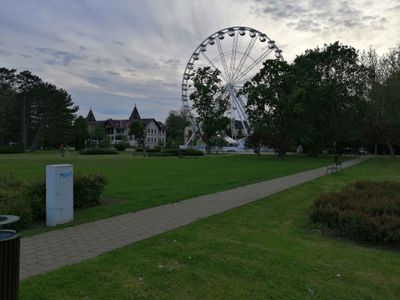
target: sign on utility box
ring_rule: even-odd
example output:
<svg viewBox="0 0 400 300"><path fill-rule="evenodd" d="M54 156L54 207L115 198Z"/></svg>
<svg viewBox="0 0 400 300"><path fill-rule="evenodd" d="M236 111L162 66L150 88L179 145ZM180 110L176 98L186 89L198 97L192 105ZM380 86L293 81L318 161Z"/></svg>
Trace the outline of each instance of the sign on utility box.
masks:
<svg viewBox="0 0 400 300"><path fill-rule="evenodd" d="M57 165L50 165L46 166L46 222L47 226L54 226L73 221L73 166L68 164L59 164Z"/></svg>

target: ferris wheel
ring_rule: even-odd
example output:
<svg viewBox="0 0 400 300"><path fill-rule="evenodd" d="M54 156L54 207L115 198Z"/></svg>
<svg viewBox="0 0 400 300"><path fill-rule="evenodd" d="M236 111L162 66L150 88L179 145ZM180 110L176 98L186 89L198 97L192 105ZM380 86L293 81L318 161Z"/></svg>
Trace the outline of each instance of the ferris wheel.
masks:
<svg viewBox="0 0 400 300"><path fill-rule="evenodd" d="M238 91L242 88L244 84L254 76L262 67L262 63L267 59L283 59L282 54L282 50L264 33L252 28L239 26L235 26L220 30L212 34L202 41L195 50L188 61L183 74L182 85L182 96L183 108L193 130L190 138L188 139L187 144L190 143L195 136L201 137L201 126L196 119L196 111L192 108L193 103L190 99L190 95L194 90L193 83L191 79L195 69L208 66L221 72L220 77L225 91L225 95L229 100L229 110L226 114L231 119L231 128L232 138L236 139L235 132L239 128L244 136L248 136L251 130L251 125L248 119L245 108L247 100L246 95L237 95Z"/></svg>

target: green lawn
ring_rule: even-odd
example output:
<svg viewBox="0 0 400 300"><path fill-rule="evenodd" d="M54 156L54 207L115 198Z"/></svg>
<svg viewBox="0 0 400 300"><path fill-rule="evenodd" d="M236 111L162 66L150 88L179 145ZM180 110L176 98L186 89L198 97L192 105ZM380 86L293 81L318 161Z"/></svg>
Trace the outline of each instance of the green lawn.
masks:
<svg viewBox="0 0 400 300"><path fill-rule="evenodd" d="M75 223L81 223L111 216L131 211L135 211L196 196L224 190L235 187L326 165L332 162L332 157L323 157L315 158L290 156L281 161L274 156L264 155L259 159L254 155L219 155L195 158L187 158L183 159L175 157L152 158L134 157L128 151L117 155L80 156L75 153L70 153L63 159L58 152L39 152L28 154L0 155L0 173L12 172L19 178L28 179L45 178L45 165L57 163L70 163L74 165L75 172L87 173L88 172L104 174L108 181L103 196L123 201L114 201L110 204L78 211L75 216Z"/></svg>
<svg viewBox="0 0 400 300"><path fill-rule="evenodd" d="M400 180L400 161L393 159L373 159L341 172L325 177L233 210L106 254L79 264L65 267L47 274L27 279L21 283L21 299L131 299L144 298L149 299L298 299L310 298L321 299L400 299L400 251L381 249L359 245L346 241L324 237L312 230L308 215L310 205L318 193L340 189L347 183L359 178L378 180L389 179Z"/></svg>

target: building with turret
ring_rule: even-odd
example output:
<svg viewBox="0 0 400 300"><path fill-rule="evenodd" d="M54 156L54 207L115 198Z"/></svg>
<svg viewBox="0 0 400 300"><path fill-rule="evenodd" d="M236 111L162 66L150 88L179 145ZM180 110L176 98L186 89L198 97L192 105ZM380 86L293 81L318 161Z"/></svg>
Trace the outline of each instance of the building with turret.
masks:
<svg viewBox="0 0 400 300"><path fill-rule="evenodd" d="M166 133L164 124L153 118L141 118L138 110L136 104L129 118L130 119L122 119L116 120L112 119L102 120L98 120L97 121L91 108L86 118L89 128L89 132L93 132L96 127L100 126L104 128L107 135L112 144L117 144L127 140L132 147L138 146L137 143L133 137L129 137L129 125L135 120L141 121L144 127L145 133L145 147L152 148L159 146L164 146L166 142Z"/></svg>

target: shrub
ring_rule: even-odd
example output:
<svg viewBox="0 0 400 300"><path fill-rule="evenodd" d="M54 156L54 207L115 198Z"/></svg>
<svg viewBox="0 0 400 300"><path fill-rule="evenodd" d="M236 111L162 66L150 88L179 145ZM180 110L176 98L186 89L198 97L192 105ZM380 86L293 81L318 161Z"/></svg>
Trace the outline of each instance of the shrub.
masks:
<svg viewBox="0 0 400 300"><path fill-rule="evenodd" d="M45 220L46 216L46 184L44 180L40 181L37 181L25 184L26 192L26 196L29 201L32 210L33 220L38 221Z"/></svg>
<svg viewBox="0 0 400 300"><path fill-rule="evenodd" d="M115 145L114 144L114 148L118 150L119 151L125 151L128 147L129 145L125 143L120 143Z"/></svg>
<svg viewBox="0 0 400 300"><path fill-rule="evenodd" d="M22 226L25 226L33 221L32 210L28 199L27 199L24 187L23 181L17 180L12 174L0 175L0 214L8 214L20 216Z"/></svg>
<svg viewBox="0 0 400 300"><path fill-rule="evenodd" d="M201 156L205 154L201 151L193 149L183 149L171 148L169 149L164 149L163 148L162 153L168 154L172 156Z"/></svg>
<svg viewBox="0 0 400 300"><path fill-rule="evenodd" d="M97 174L79 174L74 176L74 208L83 208L88 207L95 206L100 204L100 196L103 190L106 183L106 180L104 176Z"/></svg>
<svg viewBox="0 0 400 300"><path fill-rule="evenodd" d="M400 247L400 182L391 181L375 182L363 180L359 180L349 185L339 192L319 195L313 204L311 210L311 218L313 222L321 224L352 240L390 246Z"/></svg>
<svg viewBox="0 0 400 300"><path fill-rule="evenodd" d="M0 154L4 154L19 153L23 153L24 151L22 146L18 145L11 145L13 146L8 146L0 147Z"/></svg>
<svg viewBox="0 0 400 300"><path fill-rule="evenodd" d="M112 154L118 154L118 152L117 150L112 148L108 148L92 147L93 148L89 148L80 150L80 154L83 155L95 155Z"/></svg>
<svg viewBox="0 0 400 300"><path fill-rule="evenodd" d="M16 179L11 175L0 176L0 214L11 214L20 216L22 225L26 226L36 221L41 221L45 220L46 214L46 185L45 180L33 182L24 182ZM106 183L105 177L97 174L78 174L74 176L74 209L95 206L100 204L100 196Z"/></svg>

